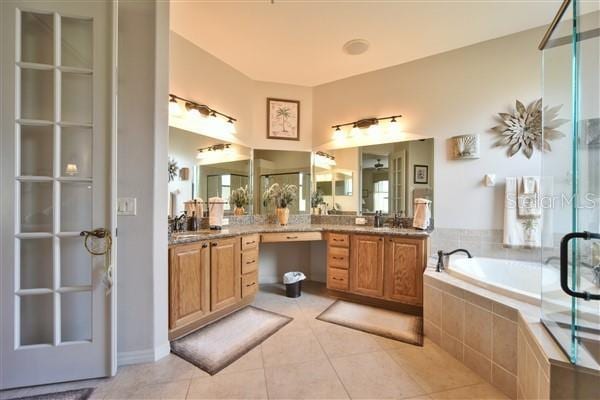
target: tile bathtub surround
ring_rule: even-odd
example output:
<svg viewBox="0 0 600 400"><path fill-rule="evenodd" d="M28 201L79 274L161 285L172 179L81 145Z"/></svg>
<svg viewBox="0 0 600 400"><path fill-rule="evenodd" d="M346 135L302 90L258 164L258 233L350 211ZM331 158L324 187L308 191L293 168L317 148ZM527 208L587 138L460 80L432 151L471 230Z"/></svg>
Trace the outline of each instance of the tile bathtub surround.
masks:
<svg viewBox="0 0 600 400"><path fill-rule="evenodd" d="M449 251L458 248L464 248L468 250L475 256L537 262L543 258L555 257L559 255L559 245L562 234L556 234L554 240L552 248L537 249L519 248L508 248L503 245L503 231L498 229L488 230L464 229L437 228L432 232L431 239L431 255L435 256L438 250Z"/></svg>
<svg viewBox="0 0 600 400"><path fill-rule="evenodd" d="M517 352L518 313L511 313L506 310L506 306L495 306L496 302L478 294L463 289L426 274L424 281L424 323L425 335L475 372L482 378L502 391L510 398L516 399L518 395Z"/></svg>

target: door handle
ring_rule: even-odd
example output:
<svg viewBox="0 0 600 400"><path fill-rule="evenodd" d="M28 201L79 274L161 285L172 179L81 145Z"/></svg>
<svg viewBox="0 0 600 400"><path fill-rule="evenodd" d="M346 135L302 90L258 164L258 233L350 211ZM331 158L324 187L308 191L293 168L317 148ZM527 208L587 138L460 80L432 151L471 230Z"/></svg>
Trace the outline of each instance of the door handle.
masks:
<svg viewBox="0 0 600 400"><path fill-rule="evenodd" d="M568 245L570 240L579 238L585 240L600 239L600 233L582 232L573 232L566 235L562 238L560 246L560 281L562 290L569 295L573 297L585 299L586 301L593 300L600 300L600 294L592 294L586 291L580 292L573 291L568 285L568 266L569 256Z"/></svg>

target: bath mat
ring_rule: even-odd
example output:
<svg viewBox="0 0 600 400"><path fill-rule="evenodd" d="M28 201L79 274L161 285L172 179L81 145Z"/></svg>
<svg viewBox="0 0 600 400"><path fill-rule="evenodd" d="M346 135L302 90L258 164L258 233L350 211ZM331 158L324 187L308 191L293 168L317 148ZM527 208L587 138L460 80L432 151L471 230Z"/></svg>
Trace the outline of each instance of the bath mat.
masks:
<svg viewBox="0 0 600 400"><path fill-rule="evenodd" d="M10 400L85 400L89 398L94 390L93 388L86 388L82 389L71 390L53 393L49 393L30 396L22 397L15 398Z"/></svg>
<svg viewBox="0 0 600 400"><path fill-rule="evenodd" d="M355 303L338 300L316 317L317 319L365 332L411 344L423 346L423 324L422 317L407 314Z"/></svg>
<svg viewBox="0 0 600 400"><path fill-rule="evenodd" d="M287 324L292 321L292 318L251 306L248 306L230 315L208 325L184 337L171 342L171 352L202 369L212 376L247 353Z"/></svg>

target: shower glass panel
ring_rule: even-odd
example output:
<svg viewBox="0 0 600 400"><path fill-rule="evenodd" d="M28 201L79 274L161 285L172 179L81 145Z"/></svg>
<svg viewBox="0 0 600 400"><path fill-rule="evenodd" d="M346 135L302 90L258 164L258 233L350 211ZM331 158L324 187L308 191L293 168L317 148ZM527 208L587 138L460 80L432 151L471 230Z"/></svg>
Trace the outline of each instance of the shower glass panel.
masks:
<svg viewBox="0 0 600 400"><path fill-rule="evenodd" d="M542 162L543 184L547 186L546 193L553 193L552 198L544 199L542 206L551 211L554 236L551 242L543 242L542 286L541 290L542 310L542 321L573 363L597 369L600 362L600 300L593 299L600 296L600 236L596 237L600 230L600 45L600 12L597 5L573 0L564 10L563 14L543 49L544 139L550 139L551 151L544 153ZM558 118L565 120L557 128L565 137L554 137L548 128L556 127L549 120L552 108L560 106ZM564 236L576 232L570 240ZM564 245L560 251L561 238Z"/></svg>

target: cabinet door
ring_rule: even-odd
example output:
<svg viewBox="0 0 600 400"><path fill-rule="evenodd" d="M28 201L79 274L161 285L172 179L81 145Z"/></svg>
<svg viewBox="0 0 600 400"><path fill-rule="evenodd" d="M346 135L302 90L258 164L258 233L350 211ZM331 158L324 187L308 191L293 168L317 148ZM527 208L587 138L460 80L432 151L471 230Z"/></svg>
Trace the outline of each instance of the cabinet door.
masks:
<svg viewBox="0 0 600 400"><path fill-rule="evenodd" d="M207 242L200 242L187 245L176 246L170 250L169 283L170 309L169 314L169 328L174 329L195 321L204 316L210 311L210 288L209 251Z"/></svg>
<svg viewBox="0 0 600 400"><path fill-rule="evenodd" d="M211 311L216 311L225 308L234 304L241 299L240 252L239 248L240 244L239 238L232 238L218 240L211 242Z"/></svg>
<svg viewBox="0 0 600 400"><path fill-rule="evenodd" d="M352 253L351 260L351 273L350 286L352 292L369 296L379 297L383 297L383 253L384 245L383 238L378 236L364 235L353 235L352 239L351 248Z"/></svg>
<svg viewBox="0 0 600 400"><path fill-rule="evenodd" d="M396 238L388 238L386 245L385 280L385 298L415 305L422 305L424 257L424 240L418 239Z"/></svg>

